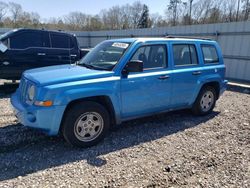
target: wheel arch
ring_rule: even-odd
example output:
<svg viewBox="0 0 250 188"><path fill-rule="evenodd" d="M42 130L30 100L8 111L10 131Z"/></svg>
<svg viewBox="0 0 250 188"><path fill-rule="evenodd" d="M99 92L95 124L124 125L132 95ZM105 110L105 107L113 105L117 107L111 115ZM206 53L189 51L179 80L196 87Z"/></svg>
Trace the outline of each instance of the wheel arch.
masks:
<svg viewBox="0 0 250 188"><path fill-rule="evenodd" d="M105 107L110 115L110 117L111 127L115 125L117 123L115 114L115 110L112 101L109 96L101 95L99 96L95 96L91 97L81 98L70 101L67 105L65 110L63 114L62 120L60 125L60 129L61 131L62 124L64 120L65 116L65 115L68 111L70 109L75 105L78 103L83 102L89 101L98 103L99 104L100 104Z"/></svg>
<svg viewBox="0 0 250 188"><path fill-rule="evenodd" d="M216 100L218 100L220 92L220 83L217 81L209 81L211 82L204 83L200 89L199 92L204 88L209 86L214 88L216 93Z"/></svg>

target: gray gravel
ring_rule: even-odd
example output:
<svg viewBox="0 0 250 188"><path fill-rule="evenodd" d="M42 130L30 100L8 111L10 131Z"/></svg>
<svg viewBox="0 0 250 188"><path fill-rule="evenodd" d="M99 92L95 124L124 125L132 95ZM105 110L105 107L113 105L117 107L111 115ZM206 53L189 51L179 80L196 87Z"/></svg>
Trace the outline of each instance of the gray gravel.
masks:
<svg viewBox="0 0 250 188"><path fill-rule="evenodd" d="M32 129L21 126L13 115L10 105L8 96L2 95L0 99L0 187L219 187L250 187L250 95L234 91L227 91L217 103L215 110L211 115L203 117L195 117L187 110L169 113L142 119L125 123L106 138L104 142L94 147L86 149L76 149L67 145L61 137L49 137Z"/></svg>

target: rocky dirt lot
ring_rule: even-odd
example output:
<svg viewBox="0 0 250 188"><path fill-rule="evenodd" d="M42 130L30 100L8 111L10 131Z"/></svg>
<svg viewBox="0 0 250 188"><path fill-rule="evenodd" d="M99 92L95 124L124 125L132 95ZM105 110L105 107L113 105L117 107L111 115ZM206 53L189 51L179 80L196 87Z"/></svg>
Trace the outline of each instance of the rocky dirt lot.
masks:
<svg viewBox="0 0 250 188"><path fill-rule="evenodd" d="M31 129L21 126L13 115L8 96L1 94L0 100L0 187L189 187L250 187L250 95L236 90L226 91L222 98L218 101L215 110L211 115L203 117L195 117L187 110L168 113L125 123L121 127L114 131L100 144L94 147L86 149L76 149L67 145L61 137L50 137Z"/></svg>

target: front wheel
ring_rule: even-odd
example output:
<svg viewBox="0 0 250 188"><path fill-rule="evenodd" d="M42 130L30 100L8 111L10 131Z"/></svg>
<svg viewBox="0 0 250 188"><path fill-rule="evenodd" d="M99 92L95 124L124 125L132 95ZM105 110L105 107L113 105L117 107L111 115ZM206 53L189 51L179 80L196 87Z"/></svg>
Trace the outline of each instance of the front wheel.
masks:
<svg viewBox="0 0 250 188"><path fill-rule="evenodd" d="M212 112L213 108L215 107L216 99L216 93L214 88L210 86L208 86L203 88L202 88L192 108L193 113L196 115L206 115Z"/></svg>
<svg viewBox="0 0 250 188"><path fill-rule="evenodd" d="M102 140L103 140L109 129L110 124L109 115L106 109L101 105L95 102L87 101L75 105L68 110L65 115L64 121L62 127L62 132L64 137L67 142L74 146L81 147L89 147L95 145Z"/></svg>

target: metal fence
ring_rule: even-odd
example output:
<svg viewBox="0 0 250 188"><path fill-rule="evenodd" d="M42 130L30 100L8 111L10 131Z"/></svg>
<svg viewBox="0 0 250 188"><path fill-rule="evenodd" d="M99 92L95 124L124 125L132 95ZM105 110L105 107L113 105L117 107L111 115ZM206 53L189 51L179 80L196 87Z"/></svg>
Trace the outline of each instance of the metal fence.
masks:
<svg viewBox="0 0 250 188"><path fill-rule="evenodd" d="M100 42L107 39L119 38L134 37L157 37L169 35L188 36L193 36L213 38L215 40L219 43L222 49L225 62L226 66L226 77L230 79L242 81L246 81L250 82L250 21L244 22L223 23L215 24L195 25L187 26L165 27L157 28L141 29L119 30L104 31L80 32L70 32L76 34L77 38L81 47L93 47ZM2 30L1 28L0 33L6 32L8 29Z"/></svg>

